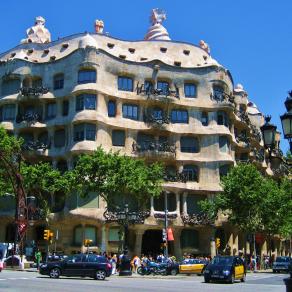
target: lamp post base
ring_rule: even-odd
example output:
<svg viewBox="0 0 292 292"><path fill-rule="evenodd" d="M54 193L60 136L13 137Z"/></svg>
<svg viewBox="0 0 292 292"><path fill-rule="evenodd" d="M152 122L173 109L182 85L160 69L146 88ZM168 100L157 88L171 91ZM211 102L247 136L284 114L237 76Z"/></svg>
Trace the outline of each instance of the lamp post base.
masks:
<svg viewBox="0 0 292 292"><path fill-rule="evenodd" d="M130 259L127 254L128 253L124 253L124 254L121 260L119 276L132 276L131 266Z"/></svg>

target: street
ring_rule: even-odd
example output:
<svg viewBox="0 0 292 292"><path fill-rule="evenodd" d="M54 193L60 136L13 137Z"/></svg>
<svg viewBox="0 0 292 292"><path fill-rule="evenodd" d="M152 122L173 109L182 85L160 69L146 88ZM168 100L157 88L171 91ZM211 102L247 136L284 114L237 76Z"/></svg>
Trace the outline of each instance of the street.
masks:
<svg viewBox="0 0 292 292"><path fill-rule="evenodd" d="M283 281L289 274L280 274L262 273L248 274L246 283L242 283L238 281L234 284L216 283L205 284L203 276L187 276L183 275L171 276L146 276L144 277L135 275L130 278L126 278L113 276L104 281L98 281L88 278L67 278L63 277L59 279L52 279L34 272L11 271L5 270L0 273L0 291L15 291L19 292L32 291L76 291L80 292L84 291L88 292L93 291L141 291L205 291L238 291L243 292L248 291L267 292L271 291L284 292L285 288Z"/></svg>

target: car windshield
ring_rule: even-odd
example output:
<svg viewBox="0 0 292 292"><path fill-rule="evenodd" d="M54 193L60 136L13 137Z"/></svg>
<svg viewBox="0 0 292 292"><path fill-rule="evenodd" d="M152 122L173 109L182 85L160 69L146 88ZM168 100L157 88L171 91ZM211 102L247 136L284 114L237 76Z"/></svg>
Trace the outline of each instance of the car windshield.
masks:
<svg viewBox="0 0 292 292"><path fill-rule="evenodd" d="M277 257L276 260L276 262L288 262L291 260L287 257Z"/></svg>
<svg viewBox="0 0 292 292"><path fill-rule="evenodd" d="M211 264L217 265L221 265L223 266L228 265L232 265L233 259L234 258L228 257L216 257L212 260Z"/></svg>

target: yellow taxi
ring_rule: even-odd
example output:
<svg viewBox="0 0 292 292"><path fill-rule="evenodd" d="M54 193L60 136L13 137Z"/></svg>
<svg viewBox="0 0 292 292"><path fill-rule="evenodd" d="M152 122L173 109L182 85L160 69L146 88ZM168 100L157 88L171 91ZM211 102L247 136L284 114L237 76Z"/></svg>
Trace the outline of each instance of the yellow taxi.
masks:
<svg viewBox="0 0 292 292"><path fill-rule="evenodd" d="M204 273L205 282L208 283L211 281L226 281L233 284L235 280L239 280L245 283L246 275L246 269L245 265L243 261L240 257L236 256L217 256L212 259L209 265L205 268Z"/></svg>
<svg viewBox="0 0 292 292"><path fill-rule="evenodd" d="M182 262L179 266L179 273L194 274L202 274L204 270L207 265L207 262L203 260L197 259L186 259L182 261Z"/></svg>

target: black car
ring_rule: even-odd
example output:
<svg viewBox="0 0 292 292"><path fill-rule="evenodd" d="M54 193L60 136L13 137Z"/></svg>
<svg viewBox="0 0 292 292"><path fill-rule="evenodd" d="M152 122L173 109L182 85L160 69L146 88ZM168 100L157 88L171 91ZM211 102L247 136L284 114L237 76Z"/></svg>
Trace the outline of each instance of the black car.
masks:
<svg viewBox="0 0 292 292"><path fill-rule="evenodd" d="M70 256L63 260L45 263L40 266L40 274L44 275L48 275L52 278L58 278L61 276L71 276L90 277L94 278L98 280L103 280L111 275L112 270L112 266L105 257L97 255L91 254L79 254Z"/></svg>
<svg viewBox="0 0 292 292"><path fill-rule="evenodd" d="M273 264L273 268L272 266L273 272L274 273L284 271L284 272L288 272L289 270L289 266L290 262L292 259L290 257L284 256L280 256L278 257L277 257L275 262Z"/></svg>
<svg viewBox="0 0 292 292"><path fill-rule="evenodd" d="M246 276L246 269L245 265L243 261L240 257L234 256L215 256L205 269L204 274L205 282L208 283L211 281L226 281L233 284L236 279L242 280L240 281L245 282Z"/></svg>

